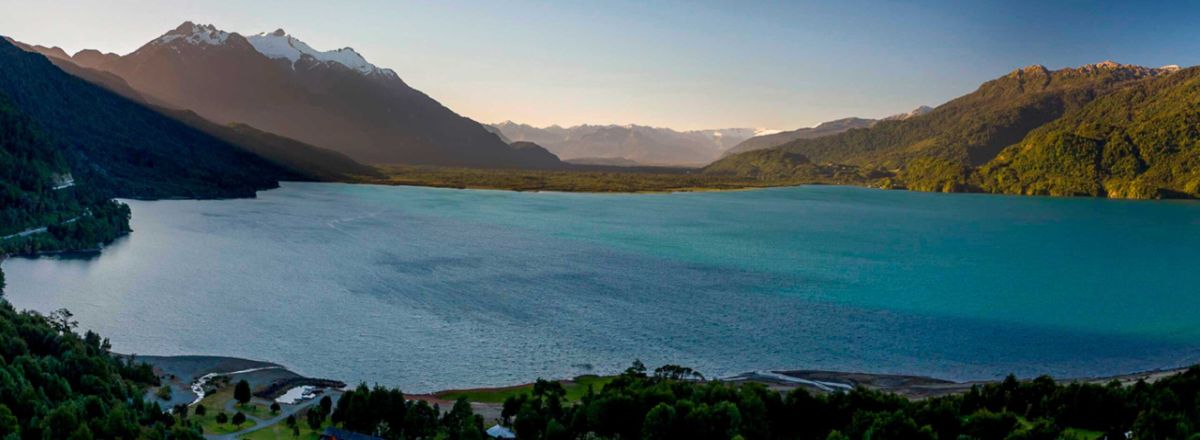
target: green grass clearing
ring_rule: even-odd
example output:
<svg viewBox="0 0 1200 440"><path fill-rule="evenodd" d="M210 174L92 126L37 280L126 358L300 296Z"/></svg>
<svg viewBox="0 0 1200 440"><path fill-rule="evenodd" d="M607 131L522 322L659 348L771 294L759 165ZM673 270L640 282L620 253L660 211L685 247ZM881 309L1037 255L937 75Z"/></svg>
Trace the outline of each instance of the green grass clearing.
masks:
<svg viewBox="0 0 1200 440"><path fill-rule="evenodd" d="M239 426L233 425L230 421L236 412L227 411L225 408L228 403L234 401L233 394L234 387L226 386L206 396L199 404L206 407L206 416L196 416L194 413L196 406L191 407L189 420L199 422L205 434L226 434L243 430L255 426L256 422L248 417L252 416L262 419L269 419L275 415L269 410L269 404L253 401L247 405L234 404L235 411L240 411L247 416L247 420ZM220 424L216 422L216 415L224 411L228 418L226 423Z"/></svg>
<svg viewBox="0 0 1200 440"><path fill-rule="evenodd" d="M199 416L193 415L189 416L189 421L194 422L199 422L204 434L227 434L235 432L255 426L255 422L249 419L240 425L235 426L233 423L227 420L224 424L217 423L216 418L219 411L209 409L205 416ZM231 421L233 414L226 413L226 415Z"/></svg>
<svg viewBox="0 0 1200 440"><path fill-rule="evenodd" d="M256 440L317 440L326 427L331 426L330 422L326 421L319 430L310 429L304 420L298 420L297 424L300 428L300 436L294 436L291 428L287 426L285 422L278 423L248 434L242 437L243 439Z"/></svg>

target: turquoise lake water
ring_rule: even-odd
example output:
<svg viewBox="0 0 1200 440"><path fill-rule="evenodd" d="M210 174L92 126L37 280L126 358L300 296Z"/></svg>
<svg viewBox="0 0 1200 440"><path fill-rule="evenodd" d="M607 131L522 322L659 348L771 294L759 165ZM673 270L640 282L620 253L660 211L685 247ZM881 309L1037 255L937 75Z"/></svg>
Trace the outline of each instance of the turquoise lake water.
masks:
<svg viewBox="0 0 1200 440"><path fill-rule="evenodd" d="M67 306L82 324L111 338L116 351L149 354L219 354L280 362L303 374L399 386L407 392L517 383L537 378L620 371L637 357L652 366L676 362L715 376L767 369L818 369L919 374L959 380L1021 375L1091 376L1200 363L1200 203L950 195L818 186L737 192L636 195L529 193L329 184L288 183L253 200L132 202L134 232L92 259L9 259L3 266L9 281L7 296L17 307L48 311Z"/></svg>

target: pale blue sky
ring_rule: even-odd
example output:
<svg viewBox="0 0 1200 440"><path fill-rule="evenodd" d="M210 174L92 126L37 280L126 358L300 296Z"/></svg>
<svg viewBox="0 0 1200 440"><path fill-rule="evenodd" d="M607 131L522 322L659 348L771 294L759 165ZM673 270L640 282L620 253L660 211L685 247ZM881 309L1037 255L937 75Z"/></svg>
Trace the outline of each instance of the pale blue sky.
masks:
<svg viewBox="0 0 1200 440"><path fill-rule="evenodd" d="M34 2L0 0L0 33L30 43L61 46L71 52L87 47L126 54L187 19L246 34L283 28L321 51L351 45L375 65L392 68L407 82L462 114L487 123L509 119L533 124L634 123L688 129L740 126L791 129L845 116L881 117L925 104L936 105L974 89L980 83L1024 65L1041 64L1056 68L1106 60L1145 65L1196 64L1200 51L1200 3L1066 2L860 2L550 1L335 2L331 1L66 1Z"/></svg>

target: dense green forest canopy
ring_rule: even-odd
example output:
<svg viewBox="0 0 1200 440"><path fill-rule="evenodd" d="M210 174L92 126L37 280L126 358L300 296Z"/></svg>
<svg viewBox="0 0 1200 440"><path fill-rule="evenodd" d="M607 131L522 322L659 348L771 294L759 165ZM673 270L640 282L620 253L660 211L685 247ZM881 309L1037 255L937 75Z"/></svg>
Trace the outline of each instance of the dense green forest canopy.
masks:
<svg viewBox="0 0 1200 440"><path fill-rule="evenodd" d="M0 255L12 253L21 254L61 250L92 249L129 232L129 208L112 200L104 190L85 184L72 184L72 170L60 151L35 125L30 119L20 114L7 97L0 92Z"/></svg>
<svg viewBox="0 0 1200 440"><path fill-rule="evenodd" d="M997 383L974 387L967 393L917 400L861 388L846 392L812 394L800 388L783 394L760 384L735 384L709 380L688 368L667 365L650 372L638 361L634 366L600 389L590 389L578 402L570 402L561 383L539 380L529 393L510 397L503 403L502 420L523 439L721 439L966 439L995 440L1080 438L1193 439L1200 433L1200 367L1151 383L1059 383L1046 376L1023 382L1011 377ZM483 425L464 399L457 402L451 411L439 418L436 409L419 400L408 400L397 390L363 385L344 394L331 417L340 427L389 439L420 438L477 439Z"/></svg>
<svg viewBox="0 0 1200 440"><path fill-rule="evenodd" d="M1022 141L1008 148L979 170L980 185L987 191L1020 194L1083 195L1133 198L1200 197L1200 68L1193 67L1149 81L1140 81L1098 98L1087 105L1033 131Z"/></svg>
<svg viewBox="0 0 1200 440"><path fill-rule="evenodd" d="M571 439L590 433L600 438L688 439L965 439L1051 439L1100 434L1110 438L1165 439L1186 439L1200 430L1200 367L1153 384L1059 384L1047 377L1022 382L1010 377L1002 382L976 387L964 394L918 400L863 389L814 395L800 389L783 394L757 384L738 385L698 381L676 374L681 369L663 367L650 374L639 362L602 389L587 393L577 405L564 402L561 384L541 382L530 395L510 398L504 405L503 416L510 420L520 438L547 439Z"/></svg>
<svg viewBox="0 0 1200 440"><path fill-rule="evenodd" d="M127 358L121 359L109 353L109 341L90 331L81 335L75 332L76 323L69 312L62 310L48 315L17 311L6 301L0 298L0 438L9 439L202 439L198 430L178 424L156 404L143 401L142 393L146 386L159 382L148 365ZM0 275L0 291L3 284Z"/></svg>

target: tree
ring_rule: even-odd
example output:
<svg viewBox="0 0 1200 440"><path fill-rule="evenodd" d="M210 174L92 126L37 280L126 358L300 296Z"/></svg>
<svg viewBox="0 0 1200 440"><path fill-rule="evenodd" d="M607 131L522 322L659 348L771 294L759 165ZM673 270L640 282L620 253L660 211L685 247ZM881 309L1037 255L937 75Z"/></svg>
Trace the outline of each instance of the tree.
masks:
<svg viewBox="0 0 1200 440"><path fill-rule="evenodd" d="M73 313L65 308L61 308L49 314L48 318L53 326L57 328L60 332L67 333L78 327L78 321L73 320Z"/></svg>
<svg viewBox="0 0 1200 440"><path fill-rule="evenodd" d="M237 411L232 418L232 422L235 426L239 426L246 422L246 417L241 411Z"/></svg>
<svg viewBox="0 0 1200 440"><path fill-rule="evenodd" d="M635 359L630 367L625 370L624 374L628 376L645 376L647 369L644 363L639 359Z"/></svg>
<svg viewBox="0 0 1200 440"><path fill-rule="evenodd" d="M217 423L219 424L223 424L227 422L228 420L228 416L224 413L222 412L217 414L216 419Z"/></svg>
<svg viewBox="0 0 1200 440"><path fill-rule="evenodd" d="M252 396L251 392L250 387L247 381L243 379L236 384L234 393L234 397L238 402L242 404L246 404L250 401Z"/></svg>
<svg viewBox="0 0 1200 440"><path fill-rule="evenodd" d="M172 388L168 385L164 385L158 389L155 394L158 398L162 400L167 401L171 400L172 396Z"/></svg>
<svg viewBox="0 0 1200 440"><path fill-rule="evenodd" d="M272 413L277 414L281 409L281 407L278 402L272 402L271 406L270 404L270 409Z"/></svg>
<svg viewBox="0 0 1200 440"><path fill-rule="evenodd" d="M659 403L647 413L643 425L643 438L647 440L670 439L678 437L675 432L676 416L676 412L673 407L665 403Z"/></svg>
<svg viewBox="0 0 1200 440"><path fill-rule="evenodd" d="M20 426L19 422L8 406L0 403L0 433L13 433L17 432Z"/></svg>
<svg viewBox="0 0 1200 440"><path fill-rule="evenodd" d="M330 396L326 395L320 399L319 404L320 409L323 416L327 416L331 414L332 408L332 400Z"/></svg>
<svg viewBox="0 0 1200 440"><path fill-rule="evenodd" d="M206 415L206 407L202 404L197 404L194 410L194 414L198 416L202 416Z"/></svg>
<svg viewBox="0 0 1200 440"><path fill-rule="evenodd" d="M963 431L974 438L983 440L998 439L1003 439L1019 425L1016 416L1011 413L1007 412L994 413L985 409L974 413L969 416L963 427Z"/></svg>
<svg viewBox="0 0 1200 440"><path fill-rule="evenodd" d="M315 430L320 428L323 423L325 419L325 415L320 412L319 408L310 408L306 413L306 421L310 428Z"/></svg>
<svg viewBox="0 0 1200 440"><path fill-rule="evenodd" d="M286 422L287 426L290 426L294 427L297 425L297 421L294 414L287 416L285 424Z"/></svg>
<svg viewBox="0 0 1200 440"><path fill-rule="evenodd" d="M920 429L912 418L900 411L876 417L863 438L869 438L873 440L889 440L894 439L898 440L913 439L933 439L933 432Z"/></svg>
<svg viewBox="0 0 1200 440"><path fill-rule="evenodd" d="M572 438L566 427L554 419L550 419L547 423L543 436L544 440L568 440Z"/></svg>
<svg viewBox="0 0 1200 440"><path fill-rule="evenodd" d="M519 394L515 395L511 395L504 400L501 413L504 424L508 424L524 405L529 398L529 396L525 394Z"/></svg>
<svg viewBox="0 0 1200 440"><path fill-rule="evenodd" d="M681 380L696 380L700 381L704 380L704 376L700 373L690 368L676 365L664 365L654 370L654 377L660 379L666 379L678 381Z"/></svg>

